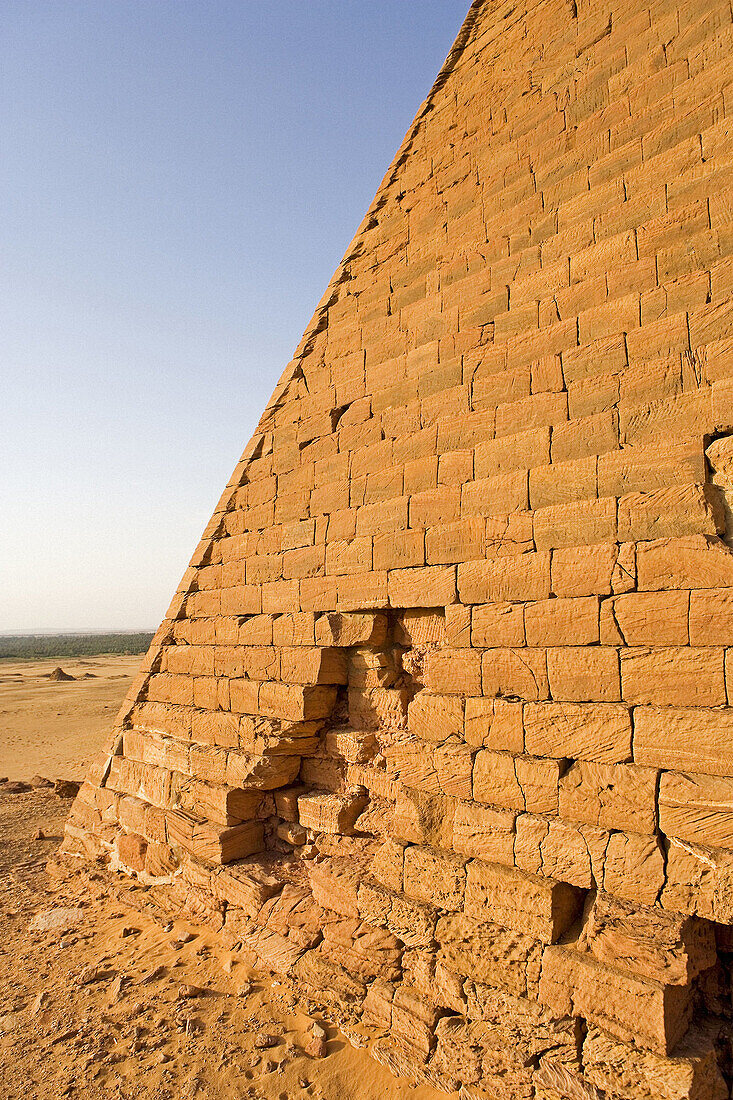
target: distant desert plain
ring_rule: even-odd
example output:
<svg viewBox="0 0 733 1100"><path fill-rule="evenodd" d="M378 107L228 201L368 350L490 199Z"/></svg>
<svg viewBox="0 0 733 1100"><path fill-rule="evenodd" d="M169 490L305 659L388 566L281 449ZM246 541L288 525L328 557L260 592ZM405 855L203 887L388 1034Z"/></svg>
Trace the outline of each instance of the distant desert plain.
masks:
<svg viewBox="0 0 733 1100"><path fill-rule="evenodd" d="M92 758L109 736L115 715L141 662L141 655L103 655L84 657L55 657L38 660L0 660L0 776L15 780L27 780L36 774L53 779L59 777L82 780ZM58 667L73 680L51 678Z"/></svg>

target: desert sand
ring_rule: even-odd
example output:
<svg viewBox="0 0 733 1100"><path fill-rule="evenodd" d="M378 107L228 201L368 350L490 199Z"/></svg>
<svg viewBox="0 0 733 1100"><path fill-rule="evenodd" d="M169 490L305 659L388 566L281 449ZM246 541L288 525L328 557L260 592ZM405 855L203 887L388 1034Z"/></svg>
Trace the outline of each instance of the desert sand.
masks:
<svg viewBox="0 0 733 1100"><path fill-rule="evenodd" d="M0 660L0 776L26 781L35 774L52 777L60 776L82 780L92 757L108 737L114 717L140 664L141 656L99 656L95 657L14 661ZM58 666L75 679L70 681L57 681L49 678Z"/></svg>
<svg viewBox="0 0 733 1100"><path fill-rule="evenodd" d="M54 860L70 803L47 788L16 793L0 792L0 1094L4 1100L58 1100L62 1097L125 1100L305 1100L396 1100L408 1097L435 1100L445 1095L395 1079L359 1046L338 1031L326 1006L296 1001L290 984L255 971L248 956L226 949L212 932L179 919L171 923L150 890L125 877L87 867L71 874ZM107 737L113 716L140 659L113 657L63 661L62 669L80 679L56 682L46 679L59 662L5 662L0 665L0 774L18 780L40 775L82 778L88 759ZM305 1053L316 1023L327 1036L326 1056L315 1059Z"/></svg>

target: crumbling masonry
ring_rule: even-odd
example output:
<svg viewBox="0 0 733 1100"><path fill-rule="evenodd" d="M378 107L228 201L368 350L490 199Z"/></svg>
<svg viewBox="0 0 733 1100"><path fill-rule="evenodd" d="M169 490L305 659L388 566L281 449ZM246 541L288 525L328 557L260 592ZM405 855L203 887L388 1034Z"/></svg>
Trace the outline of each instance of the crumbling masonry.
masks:
<svg viewBox="0 0 733 1100"><path fill-rule="evenodd" d="M64 848L70 857L104 858L165 890L170 906L182 907L356 1022L382 1063L473 1100L721 1100L729 1096L733 942L733 577L728 500L733 478L733 25L730 0L477 0L221 499L118 720L109 750L94 765L71 813Z"/></svg>

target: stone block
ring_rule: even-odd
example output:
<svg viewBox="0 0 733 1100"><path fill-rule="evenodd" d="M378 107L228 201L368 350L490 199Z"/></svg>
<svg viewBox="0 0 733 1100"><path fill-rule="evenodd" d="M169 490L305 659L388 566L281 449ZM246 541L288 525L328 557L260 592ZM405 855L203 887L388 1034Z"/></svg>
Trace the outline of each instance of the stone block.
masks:
<svg viewBox="0 0 733 1100"><path fill-rule="evenodd" d="M465 860L458 856L440 853L424 847L410 846L404 852L404 890L407 896L430 904L436 908L447 911L456 911L462 908L466 881Z"/></svg>
<svg viewBox="0 0 733 1100"><path fill-rule="evenodd" d="M456 805L452 820L451 846L458 854L512 867L514 861L515 819L516 815L512 812L494 809L473 803L459 801Z"/></svg>
<svg viewBox="0 0 733 1100"><path fill-rule="evenodd" d="M471 644L475 647L508 647L523 646L526 640L524 626L524 604L503 602L474 606L471 618Z"/></svg>
<svg viewBox="0 0 733 1100"><path fill-rule="evenodd" d="M482 660L482 683L484 697L503 696L512 699L536 700L549 698L549 684L547 678L547 650L543 648L498 648L485 651Z"/></svg>
<svg viewBox="0 0 733 1100"><path fill-rule="evenodd" d="M574 598L556 598L525 605L525 627L527 646L555 646L597 644L599 640L599 601L596 596Z"/></svg>
<svg viewBox="0 0 733 1100"><path fill-rule="evenodd" d="M712 925L696 918L667 913L656 908L643 907L631 901L622 901L598 891L587 911L579 944L601 963L621 968L663 984L688 985L702 972L715 965L717 958L715 937Z"/></svg>
<svg viewBox="0 0 733 1100"><path fill-rule="evenodd" d="M475 801L506 809L529 810L539 813L556 813L560 770L558 761L534 759L481 750L476 754L473 772L473 797Z"/></svg>
<svg viewBox="0 0 733 1100"><path fill-rule="evenodd" d="M725 706L726 698L723 649L710 646L697 648L685 647L622 648L620 652L622 697L627 703L646 704L710 707Z"/></svg>
<svg viewBox="0 0 733 1100"><path fill-rule="evenodd" d="M634 708L634 759L636 763L655 767L733 777L733 761L730 748L733 735L733 711L728 709L708 709L700 707L639 707Z"/></svg>
<svg viewBox="0 0 733 1100"><path fill-rule="evenodd" d="M367 796L359 794L340 794L313 793L301 795L298 799L298 818L301 825L317 833L327 833L349 835L353 833L356 820L365 808L368 802Z"/></svg>
<svg viewBox="0 0 733 1100"><path fill-rule="evenodd" d="M701 774L681 774L663 771L659 791L659 829L668 836L707 847L733 848L733 779Z"/></svg>
<svg viewBox="0 0 733 1100"><path fill-rule="evenodd" d="M555 943L580 914L584 895L582 891L570 885L545 877L528 874L510 867L473 860L467 866L464 912L466 916L478 922L492 921L505 927L534 936L546 943Z"/></svg>
<svg viewBox="0 0 733 1100"><path fill-rule="evenodd" d="M389 601L392 607L435 607L453 603L456 595L456 579L454 566L433 565L422 569L406 569L390 570L388 577L388 589Z"/></svg>
<svg viewBox="0 0 733 1100"><path fill-rule="evenodd" d="M577 759L612 764L632 760L632 729L629 709L623 705L600 703L538 703L526 703L524 710L525 750L535 755Z"/></svg>
<svg viewBox="0 0 733 1100"><path fill-rule="evenodd" d="M615 765L580 761L572 766L559 782L559 814L565 821L582 822L602 828L623 830L638 833L652 833L656 826L656 790L659 773L654 769L622 764Z"/></svg>
<svg viewBox="0 0 733 1100"><path fill-rule="evenodd" d="M733 645L733 590L694 590L690 594L689 629L690 633L690 644L694 646L723 645Z"/></svg>
<svg viewBox="0 0 733 1100"><path fill-rule="evenodd" d="M554 700L611 702L620 700L621 696L618 649L608 646L579 647L568 645L547 649L547 666L550 694Z"/></svg>
<svg viewBox="0 0 733 1100"><path fill-rule="evenodd" d="M583 889L591 889L603 876L604 859L609 841L609 832L586 825L573 825L550 818L537 817L527 814L521 814L516 819L514 845L514 863L519 869L538 875L547 876Z"/></svg>
<svg viewBox="0 0 733 1100"><path fill-rule="evenodd" d="M481 654L472 650L457 650L452 652L447 650L440 650L427 653L425 661L424 674L426 688L433 694L455 695L464 694L476 696L481 694Z"/></svg>
<svg viewBox="0 0 733 1100"><path fill-rule="evenodd" d="M602 644L619 645L683 645L688 643L688 629L690 593L685 591L662 591L658 592L630 592L601 602L600 621L600 638Z"/></svg>
<svg viewBox="0 0 733 1100"><path fill-rule="evenodd" d="M431 695L424 691L417 693L407 708L407 728L421 740L433 742L439 746L450 737L463 737L463 699L456 695Z"/></svg>
<svg viewBox="0 0 733 1100"><path fill-rule="evenodd" d="M617 530L617 515L616 498L603 498L596 500L575 502L571 504L554 505L538 509L534 515L534 539L539 552L559 548L610 542L616 540Z"/></svg>
<svg viewBox="0 0 733 1100"><path fill-rule="evenodd" d="M524 733L522 715L522 704L498 698L468 697L465 701L465 739L468 745L474 748L482 747L496 751L504 750L515 753L522 753L524 746Z"/></svg>
<svg viewBox="0 0 733 1100"><path fill-rule="evenodd" d="M677 538L656 540L640 545L637 554L638 585L640 590L653 591L671 589L705 589L733 587L733 552L719 539L700 534Z"/></svg>
<svg viewBox="0 0 733 1100"><path fill-rule="evenodd" d="M462 563L458 565L458 591L461 602L469 604L508 601L540 600L548 598L550 593L550 553L537 553L521 555L515 558L509 557Z"/></svg>
<svg viewBox="0 0 733 1100"><path fill-rule="evenodd" d="M612 832L605 853L601 876L596 878L607 893L630 900L638 904L655 905L665 882L665 858L658 839L654 836L622 832Z"/></svg>
<svg viewBox="0 0 733 1100"><path fill-rule="evenodd" d="M585 1076L590 1084L604 1091L612 1099L630 1096L643 1100L724 1100L727 1089L718 1065L713 1037L693 1028L675 1049L672 1057L661 1057L632 1043L623 1043L596 1027L591 1027L583 1043L583 1063Z"/></svg>
<svg viewBox="0 0 733 1100"><path fill-rule="evenodd" d="M542 959L542 972L539 985L539 999L554 1011L562 1015L572 1013L583 1017L622 1041L631 1041L662 1056L668 1055L687 1029L692 1011L692 992L689 987L665 985L599 963L588 956L557 946L545 947Z"/></svg>
<svg viewBox="0 0 733 1100"><path fill-rule="evenodd" d="M462 914L452 914L438 919L435 935L439 948L439 958L448 969L475 982L480 982L517 996L535 996L540 972L542 944L533 937L506 929L495 923L478 923Z"/></svg>

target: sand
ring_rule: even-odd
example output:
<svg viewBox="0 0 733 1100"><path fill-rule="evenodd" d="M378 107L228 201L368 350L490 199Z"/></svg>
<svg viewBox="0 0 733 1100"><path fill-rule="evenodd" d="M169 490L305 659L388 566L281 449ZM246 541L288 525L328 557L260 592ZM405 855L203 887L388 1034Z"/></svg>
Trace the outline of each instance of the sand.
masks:
<svg viewBox="0 0 733 1100"><path fill-rule="evenodd" d="M445 1094L395 1078L333 1026L333 1011L325 1004L297 1001L288 982L257 971L246 953L228 950L213 932L180 919L170 923L152 891L121 875L87 865L70 874L54 859L71 802L43 788L14 795L0 790L0 1095L5 1100L55 1100L65 1097L99 1100L438 1100ZM0 663L0 775L24 780L35 774L82 778L86 761L104 741L139 659L115 657L57 661ZM326 1028L327 1056L315 1060L304 1053L315 1022ZM94 678L63 682L44 678L59 664L73 676L92 671ZM75 911L64 930L58 911ZM263 1049L255 1045L263 1034L274 1044Z"/></svg>
<svg viewBox="0 0 733 1100"><path fill-rule="evenodd" d="M27 780L34 775L83 779L91 758L105 742L117 711L140 664L141 657L102 656L82 658L54 658L35 661L0 660L0 775L13 779ZM74 681L53 681L48 676L59 666L67 673L75 677Z"/></svg>

